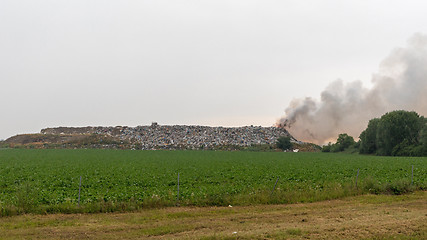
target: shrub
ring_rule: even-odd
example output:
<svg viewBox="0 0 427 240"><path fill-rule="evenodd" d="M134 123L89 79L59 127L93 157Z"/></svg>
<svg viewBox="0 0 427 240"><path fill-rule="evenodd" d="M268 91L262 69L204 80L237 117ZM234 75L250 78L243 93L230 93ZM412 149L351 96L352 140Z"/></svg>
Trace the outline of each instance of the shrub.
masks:
<svg viewBox="0 0 427 240"><path fill-rule="evenodd" d="M415 191L413 185L411 185L410 181L404 180L396 180L396 181L389 183L387 183L385 187L385 191L390 194L399 195Z"/></svg>
<svg viewBox="0 0 427 240"><path fill-rule="evenodd" d="M290 137L286 136L282 136L278 138L276 144L277 147L282 150L287 150L292 148L292 144L290 140Z"/></svg>

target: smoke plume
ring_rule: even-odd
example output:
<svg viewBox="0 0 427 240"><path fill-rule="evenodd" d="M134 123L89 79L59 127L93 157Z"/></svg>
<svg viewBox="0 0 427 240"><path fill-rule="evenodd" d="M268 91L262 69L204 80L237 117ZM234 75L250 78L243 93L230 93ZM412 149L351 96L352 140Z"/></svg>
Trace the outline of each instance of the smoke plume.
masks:
<svg viewBox="0 0 427 240"><path fill-rule="evenodd" d="M296 139L321 144L336 140L339 133L346 133L357 138L366 127L369 120L375 117L379 117L387 112L395 110L402 110L415 111L422 115L427 116L427 35L416 34L408 40L407 48L398 48L392 51L390 55L381 62L378 73L373 75L372 79L373 87L368 89L359 81L346 83L341 80L334 81L322 92L319 100L309 97L302 99L294 99L285 111L285 116L278 121L277 125L288 128L291 133Z"/></svg>

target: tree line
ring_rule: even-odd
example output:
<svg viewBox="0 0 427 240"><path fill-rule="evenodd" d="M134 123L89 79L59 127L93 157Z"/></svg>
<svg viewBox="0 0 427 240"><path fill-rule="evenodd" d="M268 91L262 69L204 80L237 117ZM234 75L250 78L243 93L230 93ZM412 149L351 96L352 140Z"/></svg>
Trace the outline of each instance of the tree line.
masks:
<svg viewBox="0 0 427 240"><path fill-rule="evenodd" d="M357 142L352 137L345 133L339 135L336 144L330 143L322 148L322 152L341 152L345 151L354 152L358 152L362 154L372 154L386 156L427 156L427 119L413 111L396 110L385 114L379 118L375 118L370 120L366 129L361 133Z"/></svg>

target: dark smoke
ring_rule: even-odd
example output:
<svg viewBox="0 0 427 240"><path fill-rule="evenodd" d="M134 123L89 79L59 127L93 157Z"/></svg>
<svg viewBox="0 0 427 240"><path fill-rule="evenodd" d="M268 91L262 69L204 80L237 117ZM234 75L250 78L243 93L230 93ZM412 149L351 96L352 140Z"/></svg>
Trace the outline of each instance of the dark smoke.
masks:
<svg viewBox="0 0 427 240"><path fill-rule="evenodd" d="M369 120L375 117L379 117L387 112L400 109L417 112L422 115L427 115L427 35L416 34L408 40L407 47L394 49L389 56L381 62L379 72L372 77L373 87L369 89L363 86L362 82L358 81L345 83L341 80L333 81L321 94L320 101L309 97L302 99L294 99L285 111L286 115L279 120L277 124L288 129L296 139L321 144L336 140L339 133L346 133L357 138L366 127Z"/></svg>

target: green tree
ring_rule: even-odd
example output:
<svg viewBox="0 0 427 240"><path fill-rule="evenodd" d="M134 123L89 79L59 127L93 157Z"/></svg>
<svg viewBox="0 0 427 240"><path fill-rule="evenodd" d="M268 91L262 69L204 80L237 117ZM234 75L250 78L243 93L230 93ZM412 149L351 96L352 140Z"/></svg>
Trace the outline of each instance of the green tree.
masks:
<svg viewBox="0 0 427 240"><path fill-rule="evenodd" d="M377 127L380 120L379 118L374 118L369 121L367 129L362 132L359 137L360 141L360 153L365 154L371 154L376 153L377 149L376 143L377 141Z"/></svg>
<svg viewBox="0 0 427 240"><path fill-rule="evenodd" d="M417 145L419 141L420 132L423 126L423 118L420 118L416 112L411 112L401 110L397 111L390 112L382 116L377 126L377 135L376 139L377 155L402 155L398 152L406 152L408 147Z"/></svg>
<svg viewBox="0 0 427 240"><path fill-rule="evenodd" d="M426 119L423 118L423 127L420 132L419 140L420 144L420 148L419 149L420 155L425 156L427 155L427 123Z"/></svg>
<svg viewBox="0 0 427 240"><path fill-rule="evenodd" d="M323 146L321 151L324 152L331 152L332 146L331 142L327 143L329 144Z"/></svg>
<svg viewBox="0 0 427 240"><path fill-rule="evenodd" d="M276 142L276 146L280 149L285 150L291 149L292 145L290 137L286 136L282 136L278 138Z"/></svg>
<svg viewBox="0 0 427 240"><path fill-rule="evenodd" d="M336 143L332 145L331 150L333 152L339 152L343 151L351 146L355 144L354 138L350 136L346 133L342 133L344 134L339 134L338 138Z"/></svg>

